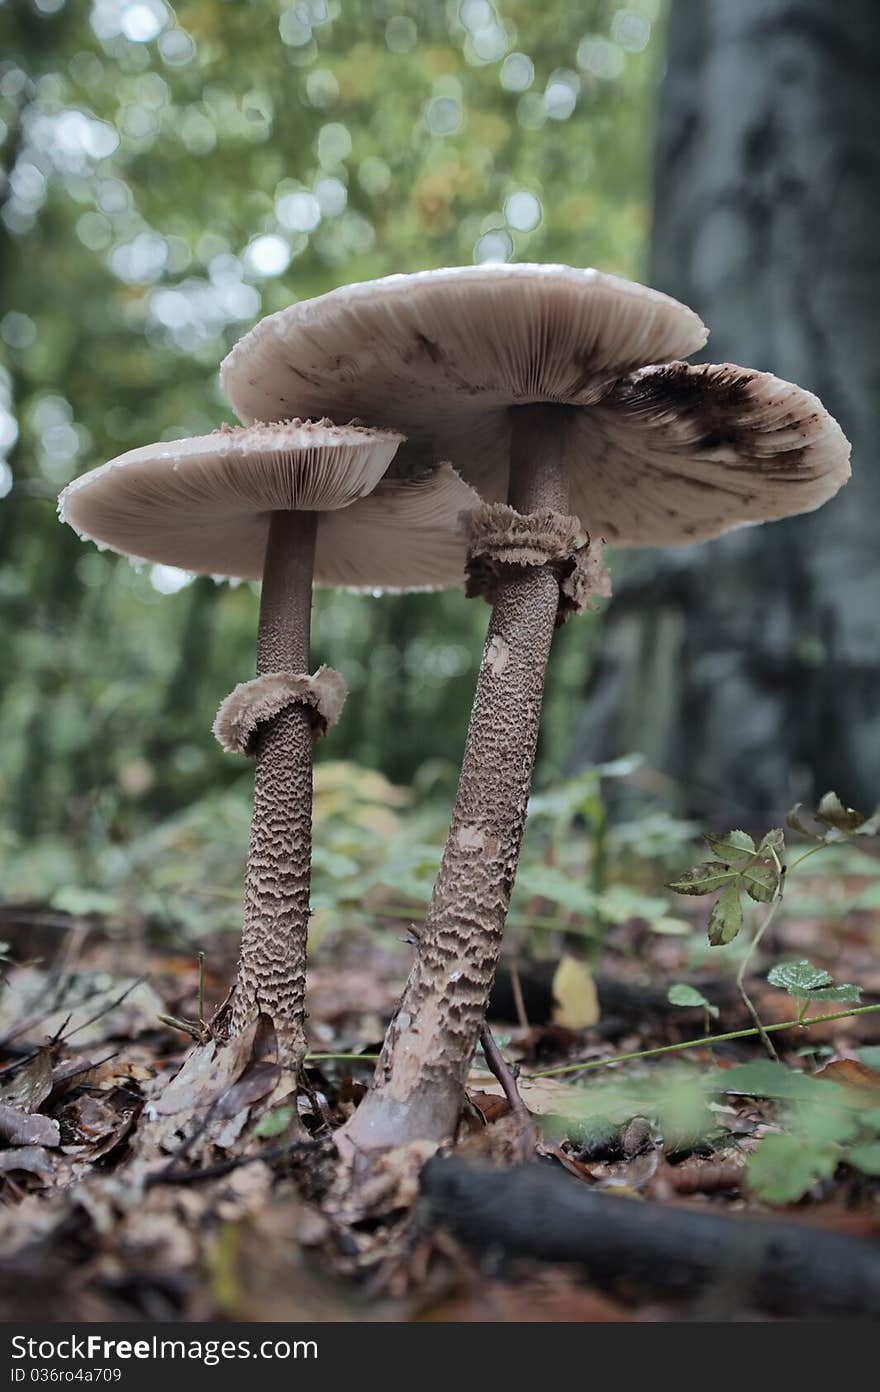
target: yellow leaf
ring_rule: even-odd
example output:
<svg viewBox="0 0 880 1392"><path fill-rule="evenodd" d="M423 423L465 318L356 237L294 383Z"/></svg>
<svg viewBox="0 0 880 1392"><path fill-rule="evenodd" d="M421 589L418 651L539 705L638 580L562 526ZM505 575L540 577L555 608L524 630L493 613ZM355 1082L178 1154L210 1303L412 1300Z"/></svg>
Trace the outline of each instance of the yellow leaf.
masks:
<svg viewBox="0 0 880 1392"><path fill-rule="evenodd" d="M553 979L552 992L556 1003L553 1014L554 1023L573 1029L583 1029L596 1024L599 1018L599 1003L596 989L591 972L584 963L569 955L564 955L559 962Z"/></svg>

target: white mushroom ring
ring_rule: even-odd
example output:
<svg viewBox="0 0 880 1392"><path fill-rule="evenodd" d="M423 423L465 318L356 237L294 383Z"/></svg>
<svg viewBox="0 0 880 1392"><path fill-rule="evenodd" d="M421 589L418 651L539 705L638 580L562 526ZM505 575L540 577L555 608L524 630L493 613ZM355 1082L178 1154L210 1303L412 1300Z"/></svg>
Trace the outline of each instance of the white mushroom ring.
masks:
<svg viewBox="0 0 880 1392"><path fill-rule="evenodd" d="M273 719L291 705L300 704L313 708L316 737L324 735L339 719L347 694L347 684L339 672L327 666L321 666L313 676L306 673L281 672L267 673L237 685L221 704L212 728L215 737L226 752L253 755L256 751L256 737L260 725Z"/></svg>

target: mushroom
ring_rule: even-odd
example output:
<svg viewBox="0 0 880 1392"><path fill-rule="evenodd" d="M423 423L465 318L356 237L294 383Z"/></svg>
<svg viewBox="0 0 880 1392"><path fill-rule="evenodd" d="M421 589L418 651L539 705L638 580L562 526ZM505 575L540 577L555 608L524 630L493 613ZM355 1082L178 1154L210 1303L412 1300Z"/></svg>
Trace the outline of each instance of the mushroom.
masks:
<svg viewBox="0 0 880 1392"><path fill-rule="evenodd" d="M400 276L344 288L288 308L257 325L233 350L220 370L225 389L240 416L247 421L293 409L304 414L357 412L366 422L382 420L407 434L407 457L451 459L486 501L470 518L469 589L493 602L452 823L415 963L377 1066L374 1086L348 1126L349 1139L365 1148L452 1135L495 968L524 828L549 646L556 623L608 588L601 566L600 538L620 545L689 543L718 535L734 527L812 510L832 496L848 477L848 446L838 426L812 395L766 374L729 366L692 366L677 360L703 346L707 332L693 311L656 291L591 270L554 266L487 265Z"/></svg>
<svg viewBox="0 0 880 1392"><path fill-rule="evenodd" d="M213 730L225 749L255 755L255 786L238 978L232 1004L231 1029L237 1033L260 1009L273 1016L288 1066L298 1070L305 1052L304 991L310 880L313 741L338 719L347 690L341 676L327 667L308 673L312 582L369 589L434 588L462 582L466 552L459 519L477 498L447 464L416 479L382 479L402 439L389 431L293 421L220 431L204 437L168 442L133 450L76 479L60 494L59 515L83 536L129 556L223 577L262 579L256 679L237 686L220 707Z"/></svg>

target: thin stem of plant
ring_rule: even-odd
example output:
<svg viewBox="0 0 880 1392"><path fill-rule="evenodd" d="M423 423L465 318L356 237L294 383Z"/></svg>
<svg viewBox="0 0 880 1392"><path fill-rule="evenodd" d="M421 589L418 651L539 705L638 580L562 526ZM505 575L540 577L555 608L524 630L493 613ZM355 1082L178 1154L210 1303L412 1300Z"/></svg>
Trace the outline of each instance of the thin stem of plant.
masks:
<svg viewBox="0 0 880 1392"><path fill-rule="evenodd" d="M199 951L198 956L199 977L198 990L198 1021L201 1032L205 1031L205 978L206 956L205 951Z"/></svg>
<svg viewBox="0 0 880 1392"><path fill-rule="evenodd" d="M624 1054L612 1055L521 1075L524 1081L563 1075L635 1060L650 1058L673 1052L678 1052L761 1035L761 1030L753 1027L714 1035L710 1034L688 1041ZM807 1029L813 1026L880 1012L880 1003L816 1017L792 1020L761 1026L766 1034L797 1028ZM378 1054L331 1053L308 1053L306 1062L333 1061L376 1062Z"/></svg>
<svg viewBox="0 0 880 1392"><path fill-rule="evenodd" d="M782 901L784 881L783 869L775 850L771 847L770 852L777 872L777 882L773 899L765 916L754 935L740 964L736 978L736 985L750 1015L754 1022L762 1041L771 1059L778 1062L778 1056L753 1003L745 987L745 976L747 968L761 941L771 924Z"/></svg>
<svg viewBox="0 0 880 1392"><path fill-rule="evenodd" d="M745 1038L754 1037L795 1028L805 1028L873 1013L880 1011L880 1003L835 1013L803 1019L798 1019L714 1035L708 1035L692 1040L656 1048L590 1060L529 1074L523 1076L525 1080L557 1076L634 1060L644 1059Z"/></svg>

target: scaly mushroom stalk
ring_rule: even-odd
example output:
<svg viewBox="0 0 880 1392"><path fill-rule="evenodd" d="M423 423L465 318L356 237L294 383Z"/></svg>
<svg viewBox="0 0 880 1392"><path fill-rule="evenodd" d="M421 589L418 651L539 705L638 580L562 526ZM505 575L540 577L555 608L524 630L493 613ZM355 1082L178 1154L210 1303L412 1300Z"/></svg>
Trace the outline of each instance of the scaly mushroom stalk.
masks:
<svg viewBox="0 0 880 1392"><path fill-rule="evenodd" d="M386 1035L373 1086L346 1127L347 1138L357 1148L370 1149L420 1139L442 1140L453 1134L495 972L522 841L538 737L545 673L559 605L559 579L551 566L510 566L498 586L481 662L452 821L415 960L398 1009ZM553 447L558 440L559 408L532 407L513 411L508 503L523 515L547 510L567 512L569 483Z"/></svg>
<svg viewBox="0 0 880 1392"><path fill-rule="evenodd" d="M232 1000L229 1027L238 1032L259 1009L272 1014L286 1064L296 1072L304 1052L304 991L310 879L313 740L337 721L346 695L342 677L326 667L308 673L312 581L367 589L440 587L462 582L466 549L460 518L480 501L448 465L440 466L413 480L383 478L403 438L393 432L294 420L139 448L81 476L65 489L59 503L60 515L82 535L129 555L209 574L262 580L256 678L239 684L223 701L214 723L214 733L226 751L256 757L254 804L245 891L244 926L238 986Z"/></svg>
<svg viewBox="0 0 880 1392"><path fill-rule="evenodd" d="M257 1010L265 1010L274 1018L287 1063L298 1071L305 1053L305 982L311 867L314 713L307 705L291 704L261 726L257 735L253 807L245 886L244 918L236 991L233 999L232 1028L237 1032ZM310 671L310 624L317 512L274 512L270 521L261 594L257 654L257 674Z"/></svg>

